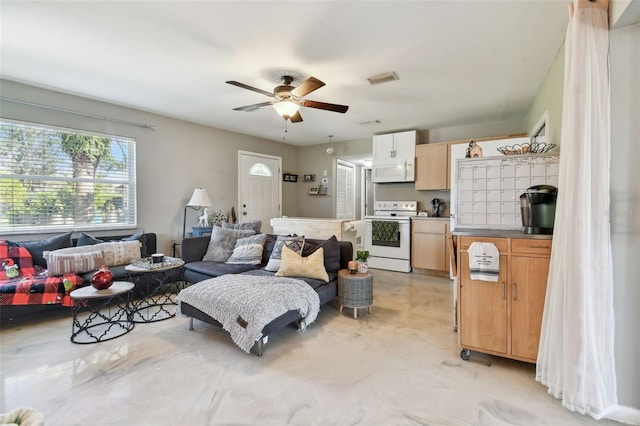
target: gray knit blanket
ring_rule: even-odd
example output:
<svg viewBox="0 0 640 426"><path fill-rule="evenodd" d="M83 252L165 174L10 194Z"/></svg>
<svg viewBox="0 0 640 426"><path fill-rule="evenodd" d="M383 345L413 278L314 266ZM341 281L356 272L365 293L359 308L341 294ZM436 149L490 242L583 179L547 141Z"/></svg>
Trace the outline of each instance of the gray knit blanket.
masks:
<svg viewBox="0 0 640 426"><path fill-rule="evenodd" d="M230 274L202 281L180 291L177 300L193 306L218 321L231 336L236 345L248 353L256 340L261 338L264 327L272 321L290 310L298 310L302 318L299 324L299 330L303 330L317 318L320 306L319 296L308 284L301 280L292 278Z"/></svg>

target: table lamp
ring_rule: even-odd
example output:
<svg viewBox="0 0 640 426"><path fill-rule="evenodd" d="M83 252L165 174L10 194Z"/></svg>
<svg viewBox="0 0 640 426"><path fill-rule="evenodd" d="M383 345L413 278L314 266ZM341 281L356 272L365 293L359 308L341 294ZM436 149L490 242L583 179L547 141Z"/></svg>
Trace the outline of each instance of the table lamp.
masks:
<svg viewBox="0 0 640 426"><path fill-rule="evenodd" d="M200 210L201 207L207 207L212 205L210 201L206 190L201 188L195 188L193 194L191 198L187 204L184 209L183 228L183 238L185 238L186 232L186 221L187 207L191 207L195 210Z"/></svg>

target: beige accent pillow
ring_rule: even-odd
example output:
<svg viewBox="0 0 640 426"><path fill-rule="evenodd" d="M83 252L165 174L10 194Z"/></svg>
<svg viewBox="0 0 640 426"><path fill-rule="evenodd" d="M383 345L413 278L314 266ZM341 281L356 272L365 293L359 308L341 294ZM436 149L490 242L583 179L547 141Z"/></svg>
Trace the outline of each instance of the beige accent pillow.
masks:
<svg viewBox="0 0 640 426"><path fill-rule="evenodd" d="M108 242L92 245L67 248L43 253L44 258L47 259L47 267L48 265L48 258L51 254L62 255L85 253L99 251L103 251L103 256L106 266L114 266L130 264L132 260L141 259L141 249L142 245L140 241L135 240L133 241L124 241Z"/></svg>
<svg viewBox="0 0 640 426"><path fill-rule="evenodd" d="M283 245L280 267L275 275L279 277L295 277L319 279L328 282L329 278L324 266L324 256L322 246L307 257L303 257L287 247Z"/></svg>
<svg viewBox="0 0 640 426"><path fill-rule="evenodd" d="M47 258L47 276L53 276L62 275L66 273L73 273L78 274L97 270L105 264L102 251L92 251L92 252L72 254L55 254L55 252L50 252Z"/></svg>

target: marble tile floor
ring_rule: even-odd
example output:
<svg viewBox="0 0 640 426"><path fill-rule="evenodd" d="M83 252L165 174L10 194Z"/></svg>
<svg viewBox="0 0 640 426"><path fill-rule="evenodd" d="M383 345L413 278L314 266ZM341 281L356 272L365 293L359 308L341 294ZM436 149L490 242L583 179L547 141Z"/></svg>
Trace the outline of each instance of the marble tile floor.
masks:
<svg viewBox="0 0 640 426"><path fill-rule="evenodd" d="M423 275L374 270L374 302L372 316L363 309L355 320L349 307L340 314L335 303L324 306L317 320L302 334L289 327L270 337L263 358L239 350L224 331L196 320L194 331L188 331L189 319L180 315L165 321L137 325L130 333L110 341L89 345L71 344L71 312L3 322L0 332L1 413L26 405L44 412L47 425L450 425L607 425L613 422L599 421L567 410L534 380L535 366L473 352L470 361L461 360L452 324L450 280Z"/></svg>

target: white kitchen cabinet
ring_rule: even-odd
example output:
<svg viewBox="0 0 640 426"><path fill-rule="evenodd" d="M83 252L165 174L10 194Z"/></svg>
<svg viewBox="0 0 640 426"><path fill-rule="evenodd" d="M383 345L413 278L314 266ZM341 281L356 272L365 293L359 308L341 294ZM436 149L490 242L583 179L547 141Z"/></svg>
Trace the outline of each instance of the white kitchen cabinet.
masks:
<svg viewBox="0 0 640 426"><path fill-rule="evenodd" d="M407 131L398 133L379 135L373 136L373 152L372 181L377 183L384 182L413 182L415 179L415 158L417 135L417 131Z"/></svg>
<svg viewBox="0 0 640 426"><path fill-rule="evenodd" d="M415 150L417 139L417 131L407 131L405 132L393 133L373 136L373 162L389 163L399 159L415 158Z"/></svg>

